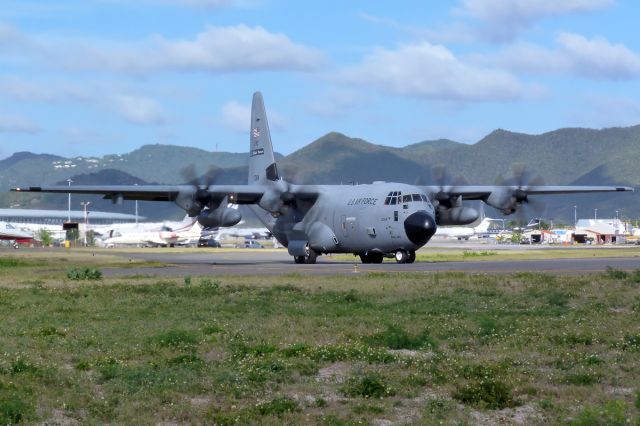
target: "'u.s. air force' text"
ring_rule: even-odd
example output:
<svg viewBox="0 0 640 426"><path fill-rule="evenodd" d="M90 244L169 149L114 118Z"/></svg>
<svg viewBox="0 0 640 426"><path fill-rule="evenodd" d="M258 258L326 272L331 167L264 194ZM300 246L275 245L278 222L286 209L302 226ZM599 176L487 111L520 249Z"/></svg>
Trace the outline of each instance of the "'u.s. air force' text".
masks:
<svg viewBox="0 0 640 426"><path fill-rule="evenodd" d="M376 205L378 199L376 198L371 198L365 197L363 198L357 198L351 199L348 201L347 205Z"/></svg>

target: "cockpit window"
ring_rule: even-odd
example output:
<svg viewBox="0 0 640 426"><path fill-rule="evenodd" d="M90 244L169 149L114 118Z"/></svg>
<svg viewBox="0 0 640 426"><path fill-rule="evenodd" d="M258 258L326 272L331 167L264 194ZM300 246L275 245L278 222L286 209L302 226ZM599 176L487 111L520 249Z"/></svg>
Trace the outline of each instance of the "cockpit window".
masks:
<svg viewBox="0 0 640 426"><path fill-rule="evenodd" d="M402 198L403 203L407 203L412 201L412 196L410 195L404 195Z"/></svg>
<svg viewBox="0 0 640 426"><path fill-rule="evenodd" d="M420 194L423 201L425 202L429 202L428 197L427 199L426 195L422 194Z"/></svg>
<svg viewBox="0 0 640 426"><path fill-rule="evenodd" d="M393 191L388 194L388 195L385 199L384 205L393 205L400 204L403 202L403 198L400 191Z"/></svg>

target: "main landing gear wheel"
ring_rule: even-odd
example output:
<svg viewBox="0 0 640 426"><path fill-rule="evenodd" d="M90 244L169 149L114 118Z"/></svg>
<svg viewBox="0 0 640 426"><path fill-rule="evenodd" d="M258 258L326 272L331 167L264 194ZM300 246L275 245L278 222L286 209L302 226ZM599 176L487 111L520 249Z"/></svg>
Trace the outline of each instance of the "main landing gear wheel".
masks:
<svg viewBox="0 0 640 426"><path fill-rule="evenodd" d="M416 254L415 251L411 250L409 251L408 252L408 256L406 262L407 263L411 264L412 262L413 264L416 258Z"/></svg>
<svg viewBox="0 0 640 426"><path fill-rule="evenodd" d="M407 252L403 250L398 250L397 252L396 250L395 256L396 262L399 264L403 264L408 262L409 256Z"/></svg>
<svg viewBox="0 0 640 426"><path fill-rule="evenodd" d="M302 256L294 256L294 262L297 264L315 264L317 259L318 253L314 250L310 248L307 243L307 245L305 249L306 254Z"/></svg>

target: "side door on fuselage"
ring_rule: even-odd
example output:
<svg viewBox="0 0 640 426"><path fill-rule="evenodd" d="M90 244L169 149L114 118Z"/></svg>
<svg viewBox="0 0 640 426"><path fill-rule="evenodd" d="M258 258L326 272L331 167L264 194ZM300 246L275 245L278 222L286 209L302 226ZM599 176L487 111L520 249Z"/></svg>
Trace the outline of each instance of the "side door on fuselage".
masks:
<svg viewBox="0 0 640 426"><path fill-rule="evenodd" d="M404 236L402 224L405 216L402 212L403 208L401 191L389 191L384 198L383 204L379 210L380 220L384 228L384 232L392 241L401 239Z"/></svg>

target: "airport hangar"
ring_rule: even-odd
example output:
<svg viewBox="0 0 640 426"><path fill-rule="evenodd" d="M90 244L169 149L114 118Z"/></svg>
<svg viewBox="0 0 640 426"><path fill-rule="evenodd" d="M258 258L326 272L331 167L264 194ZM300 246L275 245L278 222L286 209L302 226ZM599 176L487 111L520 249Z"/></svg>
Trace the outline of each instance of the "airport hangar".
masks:
<svg viewBox="0 0 640 426"><path fill-rule="evenodd" d="M84 223L85 219L85 211L51 210L13 209L0 209L0 221L12 223L38 224L45 225L62 225L70 220L71 222ZM90 211L88 214L89 222L93 225L104 225L124 223L131 223L136 221L136 215L110 212ZM137 216L138 221L143 221L147 217Z"/></svg>

